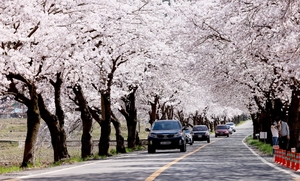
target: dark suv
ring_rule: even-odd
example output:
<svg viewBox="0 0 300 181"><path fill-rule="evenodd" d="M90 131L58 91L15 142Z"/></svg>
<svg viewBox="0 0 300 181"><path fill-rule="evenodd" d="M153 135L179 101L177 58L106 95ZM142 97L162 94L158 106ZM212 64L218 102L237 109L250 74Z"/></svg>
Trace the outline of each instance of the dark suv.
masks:
<svg viewBox="0 0 300 181"><path fill-rule="evenodd" d="M149 132L148 139L148 153L155 153L156 149L180 149L181 152L186 152L186 138L184 130L184 128L178 120L157 120L152 124L152 129L146 128L147 129L145 130Z"/></svg>
<svg viewBox="0 0 300 181"><path fill-rule="evenodd" d="M192 133L193 137L193 141L207 141L207 143L210 143L210 133L208 127L205 125L195 125L193 128Z"/></svg>

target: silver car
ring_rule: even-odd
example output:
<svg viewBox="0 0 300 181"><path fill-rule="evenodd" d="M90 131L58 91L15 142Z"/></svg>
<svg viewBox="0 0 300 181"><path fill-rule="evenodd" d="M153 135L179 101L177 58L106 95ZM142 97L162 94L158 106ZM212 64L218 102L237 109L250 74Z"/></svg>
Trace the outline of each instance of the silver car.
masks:
<svg viewBox="0 0 300 181"><path fill-rule="evenodd" d="M190 129L186 128L185 131L187 142L187 144L193 145L193 137L191 133Z"/></svg>
<svg viewBox="0 0 300 181"><path fill-rule="evenodd" d="M235 123L231 122L227 122L229 123L226 123L226 125L229 125L233 132L236 132Z"/></svg>

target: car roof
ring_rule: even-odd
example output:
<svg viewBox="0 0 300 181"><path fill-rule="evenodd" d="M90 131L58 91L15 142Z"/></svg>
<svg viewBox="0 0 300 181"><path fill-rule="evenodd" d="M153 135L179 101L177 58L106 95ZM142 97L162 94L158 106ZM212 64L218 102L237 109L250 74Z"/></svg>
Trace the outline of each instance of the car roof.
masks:
<svg viewBox="0 0 300 181"><path fill-rule="evenodd" d="M208 127L205 125L194 125L194 127Z"/></svg>
<svg viewBox="0 0 300 181"><path fill-rule="evenodd" d="M219 124L218 126L217 124L217 128L219 126L223 126L227 127L227 125L225 124Z"/></svg>
<svg viewBox="0 0 300 181"><path fill-rule="evenodd" d="M155 120L155 122L168 121L180 121L178 120Z"/></svg>

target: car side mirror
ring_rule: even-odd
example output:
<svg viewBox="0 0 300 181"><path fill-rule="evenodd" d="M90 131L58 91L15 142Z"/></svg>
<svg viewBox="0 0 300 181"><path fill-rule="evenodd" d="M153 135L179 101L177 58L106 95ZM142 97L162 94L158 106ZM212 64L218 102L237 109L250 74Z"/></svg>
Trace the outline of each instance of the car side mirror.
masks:
<svg viewBox="0 0 300 181"><path fill-rule="evenodd" d="M145 128L146 133L147 132L150 132L150 129L149 128Z"/></svg>

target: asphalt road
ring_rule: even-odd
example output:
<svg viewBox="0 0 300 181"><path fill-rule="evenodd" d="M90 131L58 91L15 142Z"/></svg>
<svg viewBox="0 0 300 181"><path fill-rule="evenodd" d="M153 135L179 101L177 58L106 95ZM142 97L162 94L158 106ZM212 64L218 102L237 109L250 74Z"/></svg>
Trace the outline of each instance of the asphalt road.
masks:
<svg viewBox="0 0 300 181"><path fill-rule="evenodd" d="M146 181L168 181L185 180L190 181L207 180L226 181L228 180L257 181L261 180L266 181L268 180L277 181L300 180L300 173L279 165L273 162L272 158L265 158L261 157L245 144L243 143L243 139L252 133L252 122L248 121L237 127L237 131L228 137L217 137L211 136L211 144L204 141L197 141L192 145L187 145L187 152L183 153L178 150L159 150L153 154L148 154L147 151L140 151L122 155L111 157L105 160L89 161L77 164L60 166L52 168L14 173L4 175L0 175L0 180L31 180L46 181L50 180L63 181L90 180L88 181L133 181L137 180Z"/></svg>

